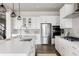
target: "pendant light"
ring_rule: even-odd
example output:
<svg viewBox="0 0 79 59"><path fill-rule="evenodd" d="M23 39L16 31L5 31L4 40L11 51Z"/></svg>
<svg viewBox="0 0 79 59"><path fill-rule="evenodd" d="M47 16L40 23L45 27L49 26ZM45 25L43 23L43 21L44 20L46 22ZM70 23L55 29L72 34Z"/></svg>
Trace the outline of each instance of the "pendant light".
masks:
<svg viewBox="0 0 79 59"><path fill-rule="evenodd" d="M20 2L19 5L19 16L16 18L19 20L21 20L20 11Z"/></svg>
<svg viewBox="0 0 79 59"><path fill-rule="evenodd" d="M14 11L14 2L13 4L13 10L11 14L11 17L16 17L16 15Z"/></svg>
<svg viewBox="0 0 79 59"><path fill-rule="evenodd" d="M6 9L4 5L3 6L3 2L0 6L0 12L1 12L5 13L6 11Z"/></svg>

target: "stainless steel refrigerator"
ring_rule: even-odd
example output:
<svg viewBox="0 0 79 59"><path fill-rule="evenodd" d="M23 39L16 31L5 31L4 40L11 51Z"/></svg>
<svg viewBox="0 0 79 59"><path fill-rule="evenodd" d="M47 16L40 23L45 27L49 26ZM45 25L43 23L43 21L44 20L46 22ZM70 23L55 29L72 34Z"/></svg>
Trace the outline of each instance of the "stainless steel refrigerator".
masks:
<svg viewBox="0 0 79 59"><path fill-rule="evenodd" d="M51 44L51 23L41 23L41 43L44 44Z"/></svg>

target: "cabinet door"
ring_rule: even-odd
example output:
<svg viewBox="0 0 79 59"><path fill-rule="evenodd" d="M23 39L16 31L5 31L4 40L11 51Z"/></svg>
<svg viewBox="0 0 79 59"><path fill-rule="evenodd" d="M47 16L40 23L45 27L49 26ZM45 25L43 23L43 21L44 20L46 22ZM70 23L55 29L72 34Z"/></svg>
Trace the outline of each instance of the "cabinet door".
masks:
<svg viewBox="0 0 79 59"><path fill-rule="evenodd" d="M70 18L68 19L60 19L60 27L63 28L72 28L72 19Z"/></svg>
<svg viewBox="0 0 79 59"><path fill-rule="evenodd" d="M74 43L63 38L56 38L55 41L55 47L56 49L61 55L66 56L79 56L79 49L77 45L73 44Z"/></svg>
<svg viewBox="0 0 79 59"><path fill-rule="evenodd" d="M65 51L65 42L63 38L60 38L59 42L60 48L59 46L60 52L61 53L59 54L64 55Z"/></svg>
<svg viewBox="0 0 79 59"><path fill-rule="evenodd" d="M64 4L64 5L60 10L60 15L62 18L66 17L70 15L74 12L77 7L76 8L76 4L71 3L69 4Z"/></svg>
<svg viewBox="0 0 79 59"><path fill-rule="evenodd" d="M64 17L68 16L73 13L75 9L74 4L64 4L64 5L60 10L60 27L63 28L72 28L72 18L66 18Z"/></svg>
<svg viewBox="0 0 79 59"><path fill-rule="evenodd" d="M51 40L52 45L53 44L55 44L55 39L53 37Z"/></svg>
<svg viewBox="0 0 79 59"><path fill-rule="evenodd" d="M62 55L67 56L71 55L70 54L70 51L71 47L70 46L71 42L67 41L69 40L64 39L63 44L64 50L64 54Z"/></svg>
<svg viewBox="0 0 79 59"><path fill-rule="evenodd" d="M35 44L41 44L41 41L40 34L38 34L36 35Z"/></svg>
<svg viewBox="0 0 79 59"><path fill-rule="evenodd" d="M63 47L62 48L61 38L57 37L56 36L55 43L55 47L58 52L62 55L62 51Z"/></svg>
<svg viewBox="0 0 79 59"><path fill-rule="evenodd" d="M60 10L60 16L62 19L65 15L65 6L64 8L65 4Z"/></svg>
<svg viewBox="0 0 79 59"><path fill-rule="evenodd" d="M77 7L78 6L74 3L69 3L71 4L65 4L64 8L65 6L65 16L63 17L67 17L73 13L74 13Z"/></svg>
<svg viewBox="0 0 79 59"><path fill-rule="evenodd" d="M69 49L70 45L70 41L69 43L66 39L58 37L60 38L57 39L56 37L55 41L55 45L56 49L60 54L64 56L68 56L69 52L70 54L69 50L70 48Z"/></svg>

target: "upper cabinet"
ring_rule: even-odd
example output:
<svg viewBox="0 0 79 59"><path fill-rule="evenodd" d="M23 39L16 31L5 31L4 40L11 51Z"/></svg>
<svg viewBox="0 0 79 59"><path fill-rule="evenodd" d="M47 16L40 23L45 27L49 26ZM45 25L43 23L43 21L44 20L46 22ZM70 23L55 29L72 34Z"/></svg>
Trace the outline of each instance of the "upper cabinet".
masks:
<svg viewBox="0 0 79 59"><path fill-rule="evenodd" d="M71 18L65 19L61 18L63 19L60 19L60 27L63 28L72 28L72 19Z"/></svg>
<svg viewBox="0 0 79 59"><path fill-rule="evenodd" d="M68 4L64 4L64 5L60 10L60 16L64 18L68 18L77 16L78 14L79 16L79 4L77 3L72 3Z"/></svg>
<svg viewBox="0 0 79 59"><path fill-rule="evenodd" d="M72 28L72 18L69 18L68 16L71 15L72 13L74 13L76 7L75 6L76 6L76 4L64 4L64 6L60 9L60 26L61 28ZM67 17L68 17L68 18Z"/></svg>

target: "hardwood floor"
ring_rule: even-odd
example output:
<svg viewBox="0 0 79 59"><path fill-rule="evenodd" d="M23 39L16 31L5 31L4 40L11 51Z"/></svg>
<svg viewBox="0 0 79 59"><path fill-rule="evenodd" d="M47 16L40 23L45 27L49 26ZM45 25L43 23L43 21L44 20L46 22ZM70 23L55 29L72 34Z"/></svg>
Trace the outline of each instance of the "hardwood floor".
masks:
<svg viewBox="0 0 79 59"><path fill-rule="evenodd" d="M37 55L42 56L59 56L58 52L56 50L54 45L43 44L41 45L37 45L36 48L36 56L39 56Z"/></svg>

